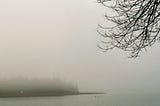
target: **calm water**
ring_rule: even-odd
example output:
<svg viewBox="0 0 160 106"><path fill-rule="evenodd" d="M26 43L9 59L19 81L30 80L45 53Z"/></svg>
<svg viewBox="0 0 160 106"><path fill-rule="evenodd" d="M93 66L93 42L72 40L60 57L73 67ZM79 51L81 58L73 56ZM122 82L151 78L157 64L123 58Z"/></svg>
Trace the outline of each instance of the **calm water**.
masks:
<svg viewBox="0 0 160 106"><path fill-rule="evenodd" d="M160 106L160 95L158 94L138 94L134 95L130 94L107 94L103 95L86 95L70 96L52 97L37 97L19 98L0 98L0 106Z"/></svg>

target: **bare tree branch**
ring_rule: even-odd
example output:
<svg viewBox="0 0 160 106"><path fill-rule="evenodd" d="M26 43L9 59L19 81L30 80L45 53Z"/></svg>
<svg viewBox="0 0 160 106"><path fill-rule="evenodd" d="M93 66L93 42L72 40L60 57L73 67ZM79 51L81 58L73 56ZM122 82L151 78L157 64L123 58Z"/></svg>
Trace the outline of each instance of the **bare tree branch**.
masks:
<svg viewBox="0 0 160 106"><path fill-rule="evenodd" d="M143 50L147 47L152 46L156 42L160 40L160 0L99 0L97 1L107 8L114 10L115 14L114 16L104 15L107 20L107 21L112 22L114 26L109 27L105 27L101 25L99 25L99 27L98 32L105 38L109 38L110 40L106 42L101 42L106 45L104 46L106 47L100 47L107 51L108 50L115 48L117 48L121 49L125 51L129 51L131 53L130 57L134 58L138 56L142 50ZM108 2L112 2L113 5L107 5Z"/></svg>

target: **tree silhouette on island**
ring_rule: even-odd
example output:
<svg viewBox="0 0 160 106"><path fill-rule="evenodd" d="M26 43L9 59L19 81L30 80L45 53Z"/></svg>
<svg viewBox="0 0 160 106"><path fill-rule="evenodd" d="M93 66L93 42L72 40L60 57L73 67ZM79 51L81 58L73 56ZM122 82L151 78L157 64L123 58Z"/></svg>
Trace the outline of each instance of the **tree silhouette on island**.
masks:
<svg viewBox="0 0 160 106"><path fill-rule="evenodd" d="M92 92L79 92L78 87L76 84L71 83L62 81L63 80L53 79L42 79L44 78L39 79L35 79L19 78L12 78L8 79L1 79L0 82L0 97L26 97L43 96L59 96L72 95L89 94L100 94L102 93Z"/></svg>

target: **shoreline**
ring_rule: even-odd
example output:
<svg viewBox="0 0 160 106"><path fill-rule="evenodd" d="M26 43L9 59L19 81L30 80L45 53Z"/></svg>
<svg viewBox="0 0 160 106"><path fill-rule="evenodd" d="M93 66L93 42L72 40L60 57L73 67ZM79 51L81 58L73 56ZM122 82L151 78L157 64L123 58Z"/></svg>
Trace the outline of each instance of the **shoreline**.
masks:
<svg viewBox="0 0 160 106"><path fill-rule="evenodd" d="M52 97L64 96L68 96L81 95L89 95L100 94L104 94L106 93L94 92L80 92L78 93L66 93L54 94L56 93L50 94L52 93L46 94L48 93L40 94L22 94L24 95L20 94L14 95L6 94L0 95L0 98L8 98L21 97L49 97L54 96Z"/></svg>

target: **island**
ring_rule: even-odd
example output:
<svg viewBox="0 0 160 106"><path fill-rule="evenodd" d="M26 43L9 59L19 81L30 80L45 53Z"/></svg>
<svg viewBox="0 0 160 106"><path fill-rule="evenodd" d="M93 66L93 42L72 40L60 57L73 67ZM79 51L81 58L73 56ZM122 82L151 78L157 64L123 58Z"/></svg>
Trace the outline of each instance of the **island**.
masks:
<svg viewBox="0 0 160 106"><path fill-rule="evenodd" d="M71 82L66 82L61 80L53 79L30 79L24 78L18 79L20 78L16 78L12 79L0 80L0 97L29 97L46 96L57 96L74 95L80 95L97 94L102 94L104 93L94 92L80 92L78 89L78 88L77 84L69 83Z"/></svg>

